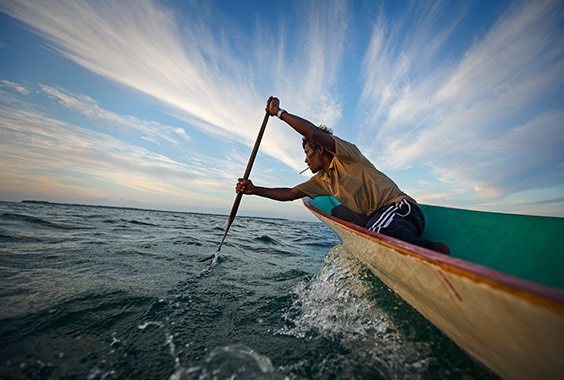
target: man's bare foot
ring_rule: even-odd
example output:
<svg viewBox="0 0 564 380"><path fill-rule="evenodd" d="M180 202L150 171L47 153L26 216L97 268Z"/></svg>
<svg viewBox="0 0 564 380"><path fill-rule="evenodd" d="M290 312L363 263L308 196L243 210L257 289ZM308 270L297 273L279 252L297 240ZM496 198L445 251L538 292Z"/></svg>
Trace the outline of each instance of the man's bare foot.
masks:
<svg viewBox="0 0 564 380"><path fill-rule="evenodd" d="M439 242L431 242L433 247L433 250L437 252L444 253L442 254L450 255L450 251L447 245L443 243Z"/></svg>

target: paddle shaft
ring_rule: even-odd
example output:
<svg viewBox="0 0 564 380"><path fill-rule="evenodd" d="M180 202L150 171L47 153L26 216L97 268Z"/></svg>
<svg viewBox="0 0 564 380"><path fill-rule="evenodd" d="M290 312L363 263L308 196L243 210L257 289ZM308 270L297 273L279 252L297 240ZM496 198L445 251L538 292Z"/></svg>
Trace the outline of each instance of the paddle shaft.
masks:
<svg viewBox="0 0 564 380"><path fill-rule="evenodd" d="M268 110L266 112L254 146L250 157L247 164L243 178L246 181L249 177L263 136L269 118L270 116ZM231 225L235 219L243 194L244 193L238 193L233 204L227 223L225 231L217 252L219 252L224 242Z"/></svg>

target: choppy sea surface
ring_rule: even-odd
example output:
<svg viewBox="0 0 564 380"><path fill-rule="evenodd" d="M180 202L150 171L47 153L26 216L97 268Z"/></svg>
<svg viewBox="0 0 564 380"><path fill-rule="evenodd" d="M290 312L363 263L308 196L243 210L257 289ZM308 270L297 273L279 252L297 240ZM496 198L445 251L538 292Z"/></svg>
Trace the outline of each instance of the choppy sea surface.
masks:
<svg viewBox="0 0 564 380"><path fill-rule="evenodd" d="M454 343L392 292L341 246L337 237L322 223L239 217L232 226L216 266L211 270L199 260L215 252L223 234L226 216L64 205L0 202L0 378L19 379L81 378L86 379L301 379L494 378L493 374L458 348Z"/></svg>

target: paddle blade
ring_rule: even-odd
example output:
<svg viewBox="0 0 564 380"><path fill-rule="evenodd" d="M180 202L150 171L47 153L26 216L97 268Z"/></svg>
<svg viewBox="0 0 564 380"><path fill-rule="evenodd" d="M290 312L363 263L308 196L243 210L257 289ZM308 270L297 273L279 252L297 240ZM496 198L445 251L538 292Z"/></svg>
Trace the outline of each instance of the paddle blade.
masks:
<svg viewBox="0 0 564 380"><path fill-rule="evenodd" d="M215 262L216 261L220 251L226 238L228 232L233 221L235 217L236 212L241 198L239 193L238 195L233 208L231 214L228 219L228 220L223 237L217 250L215 253L203 259L199 260L199 262L205 262L211 260L215 258Z"/></svg>
<svg viewBox="0 0 564 380"><path fill-rule="evenodd" d="M217 252L205 258L199 260L199 262L206 262L213 259L215 256L216 258Z"/></svg>

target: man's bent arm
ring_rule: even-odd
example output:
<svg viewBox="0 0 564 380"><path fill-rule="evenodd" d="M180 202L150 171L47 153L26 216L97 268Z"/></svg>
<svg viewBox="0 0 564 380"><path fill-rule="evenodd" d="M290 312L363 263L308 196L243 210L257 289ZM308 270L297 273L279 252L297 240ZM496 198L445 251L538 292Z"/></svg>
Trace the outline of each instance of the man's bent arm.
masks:
<svg viewBox="0 0 564 380"><path fill-rule="evenodd" d="M289 201L301 198L307 195L300 190L296 188L268 188L264 187L254 186L252 194L271 199L281 201Z"/></svg>
<svg viewBox="0 0 564 380"><path fill-rule="evenodd" d="M335 153L335 143L333 138L328 134L322 131L309 121L300 117L296 115L291 114L287 111L281 114L280 119L287 123L295 130L307 139L311 141L315 141L328 150L333 153Z"/></svg>
<svg viewBox="0 0 564 380"><path fill-rule="evenodd" d="M335 154L335 141L330 135L322 131L309 121L285 111L279 115L280 119L287 123L296 131L307 139L318 143L326 149ZM279 103L280 103L278 98L275 97L268 100L267 107L269 114L273 116L278 115L281 110Z"/></svg>

